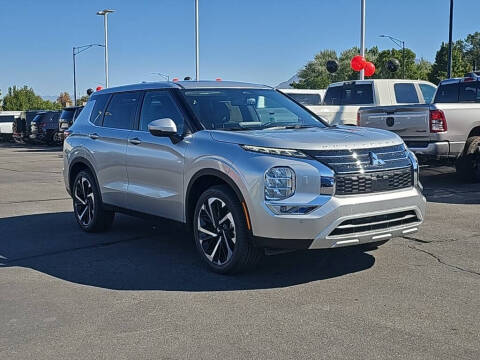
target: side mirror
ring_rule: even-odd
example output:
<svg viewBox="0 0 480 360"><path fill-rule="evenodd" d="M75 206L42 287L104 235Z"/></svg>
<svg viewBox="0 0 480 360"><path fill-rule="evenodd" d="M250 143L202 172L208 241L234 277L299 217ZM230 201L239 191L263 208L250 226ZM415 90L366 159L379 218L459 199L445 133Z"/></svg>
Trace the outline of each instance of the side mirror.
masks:
<svg viewBox="0 0 480 360"><path fill-rule="evenodd" d="M177 131L177 129L176 125L172 119L168 118L164 118L162 119L158 119L153 121L148 124L148 129L151 134L155 136L163 136L168 137L174 135L176 135Z"/></svg>

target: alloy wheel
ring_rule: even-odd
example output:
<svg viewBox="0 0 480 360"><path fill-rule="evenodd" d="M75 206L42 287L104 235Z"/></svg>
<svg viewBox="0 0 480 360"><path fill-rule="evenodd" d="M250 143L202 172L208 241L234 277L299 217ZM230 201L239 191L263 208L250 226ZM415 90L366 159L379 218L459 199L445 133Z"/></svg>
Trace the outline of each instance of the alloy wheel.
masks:
<svg viewBox="0 0 480 360"><path fill-rule="evenodd" d="M197 226L198 241L203 252L207 259L214 264L221 266L227 263L232 258L236 243L236 235L234 219L232 213L224 201L216 197L210 197L205 200L198 213Z"/></svg>
<svg viewBox="0 0 480 360"><path fill-rule="evenodd" d="M74 208L75 214L77 218L81 225L87 227L93 221L95 208L94 210L95 201L93 189L92 185L87 178L82 176L77 181L75 185L74 192Z"/></svg>

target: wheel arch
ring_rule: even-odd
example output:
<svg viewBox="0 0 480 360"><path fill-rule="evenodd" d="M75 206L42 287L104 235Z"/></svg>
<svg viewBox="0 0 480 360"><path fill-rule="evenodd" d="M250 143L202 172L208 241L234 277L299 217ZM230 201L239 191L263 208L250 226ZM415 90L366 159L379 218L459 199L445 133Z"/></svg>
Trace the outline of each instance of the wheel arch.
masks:
<svg viewBox="0 0 480 360"><path fill-rule="evenodd" d="M101 192L98 180L93 166L88 160L83 157L77 157L71 162L69 166L68 181L70 192L73 193L73 183L78 173L83 170L89 170L93 177L98 190L101 196Z"/></svg>
<svg viewBox="0 0 480 360"><path fill-rule="evenodd" d="M226 174L216 169L210 168L206 168L198 171L192 176L187 187L185 199L185 217L187 226L191 229L193 213L195 208L196 202L195 200L207 189L212 186L221 184L229 186L234 192L240 202L244 204L246 211L246 216L249 216L247 206L243 195L240 189L233 179Z"/></svg>

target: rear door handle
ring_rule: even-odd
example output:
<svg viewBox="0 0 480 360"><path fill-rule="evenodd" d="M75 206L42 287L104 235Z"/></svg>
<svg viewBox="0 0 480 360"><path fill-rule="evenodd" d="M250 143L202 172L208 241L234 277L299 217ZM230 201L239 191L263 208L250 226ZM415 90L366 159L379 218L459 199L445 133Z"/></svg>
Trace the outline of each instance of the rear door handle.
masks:
<svg viewBox="0 0 480 360"><path fill-rule="evenodd" d="M99 138L99 135L96 133L91 133L93 134L89 134L89 136L91 139L95 139L94 140Z"/></svg>
<svg viewBox="0 0 480 360"><path fill-rule="evenodd" d="M128 141L130 144L137 145L141 144L141 140L139 138L135 137L136 138L129 139Z"/></svg>

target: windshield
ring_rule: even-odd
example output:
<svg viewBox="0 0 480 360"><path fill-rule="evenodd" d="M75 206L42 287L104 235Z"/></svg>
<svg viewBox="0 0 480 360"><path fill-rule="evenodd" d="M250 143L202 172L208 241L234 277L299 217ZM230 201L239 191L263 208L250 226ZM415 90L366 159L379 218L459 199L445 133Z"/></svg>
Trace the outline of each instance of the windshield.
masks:
<svg viewBox="0 0 480 360"><path fill-rule="evenodd" d="M183 90L186 101L199 120L206 129L237 130L244 130L274 128L281 128L325 127L326 125L315 116L282 94L274 90L254 89L204 89L202 90Z"/></svg>

